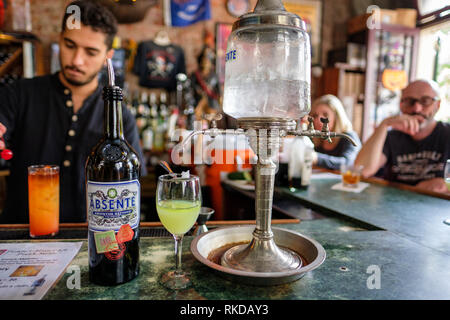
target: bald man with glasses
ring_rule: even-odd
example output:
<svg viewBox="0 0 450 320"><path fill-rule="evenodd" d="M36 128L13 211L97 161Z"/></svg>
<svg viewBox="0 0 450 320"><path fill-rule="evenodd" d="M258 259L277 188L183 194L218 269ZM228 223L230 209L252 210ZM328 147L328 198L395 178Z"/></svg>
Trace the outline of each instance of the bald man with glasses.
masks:
<svg viewBox="0 0 450 320"><path fill-rule="evenodd" d="M434 118L440 107L439 86L434 81L424 80L416 80L403 89L400 104L400 114L383 120L375 130L372 136L365 142L356 159L355 164L364 165L363 176L368 177L375 175L382 168L383 178L387 180L416 186L418 188L436 192L449 193L444 180L444 169L446 161L450 156L450 124L437 121Z"/></svg>

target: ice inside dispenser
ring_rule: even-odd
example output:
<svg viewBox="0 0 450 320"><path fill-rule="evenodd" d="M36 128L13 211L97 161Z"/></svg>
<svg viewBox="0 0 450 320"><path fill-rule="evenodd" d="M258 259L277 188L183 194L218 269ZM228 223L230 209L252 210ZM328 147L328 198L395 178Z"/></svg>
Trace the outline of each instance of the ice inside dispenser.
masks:
<svg viewBox="0 0 450 320"><path fill-rule="evenodd" d="M244 26L233 31L228 39L225 74L223 109L225 113L237 119L246 118L266 118L299 119L310 112L310 44L309 37L304 28L295 26L274 24L254 24L250 22L248 26ZM255 8L255 13L248 14L249 18L264 18L265 13L258 13Z"/></svg>

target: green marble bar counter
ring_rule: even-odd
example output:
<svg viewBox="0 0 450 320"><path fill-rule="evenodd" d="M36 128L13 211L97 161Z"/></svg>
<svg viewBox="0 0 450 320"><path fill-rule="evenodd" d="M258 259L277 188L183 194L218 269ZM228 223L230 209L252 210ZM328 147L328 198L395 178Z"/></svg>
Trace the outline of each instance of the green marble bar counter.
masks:
<svg viewBox="0 0 450 320"><path fill-rule="evenodd" d="M290 211L296 202L299 208L310 207L321 215L295 223L273 225L277 227L292 230L318 241L326 250L326 258L323 264L296 281L287 284L272 286L254 286L227 279L221 274L197 261L190 251L191 235L184 238L182 263L183 269L191 273L193 286L185 290L174 291L166 289L159 282L160 276L174 266L174 241L170 236L160 235L140 238L140 275L128 283L112 287L97 286L88 282L88 258L86 238L53 241L83 241L82 249L70 264L80 271L80 289L72 288L73 273L69 272L63 274L60 279L43 299L50 300L148 300L243 300L369 299L450 299L450 227L442 222L450 217L450 201L374 183L359 194L331 190L331 186L339 182L339 177L327 177L311 180L311 185L307 190L291 192L288 188L276 188L276 195L291 200ZM212 220L208 225L211 230L217 226Z"/></svg>
<svg viewBox="0 0 450 320"><path fill-rule="evenodd" d="M79 267L81 277L80 289L69 289L72 273L65 273L58 283L44 298L49 300L58 299L134 299L168 300L173 299L196 300L211 299L215 300L268 299L286 300L297 299L450 299L450 255L422 245L388 231L369 231L355 224L339 218L334 217L307 221L295 224L277 226L299 232L320 242L326 251L327 257L323 264L297 281L286 284L267 287L247 285L226 279L220 274L197 261L188 248L193 237L185 237L182 260L183 268L191 273L193 286L187 290L174 291L164 288L159 282L160 276L174 265L173 239L169 237L141 238L140 276L128 283L113 287L106 287L90 284L88 278L88 257L86 240L71 265ZM374 282L374 270L379 270L379 282Z"/></svg>
<svg viewBox="0 0 450 320"><path fill-rule="evenodd" d="M320 212L326 212L331 215L352 218L380 229L385 230L422 245L450 255L450 226L443 221L450 219L450 201L448 200L377 183L369 183L368 187L359 193L354 193L331 189L332 186L340 182L340 175L325 174L323 178L313 179L308 189L292 191L288 188L277 188L276 191L283 196L296 199L303 205Z"/></svg>

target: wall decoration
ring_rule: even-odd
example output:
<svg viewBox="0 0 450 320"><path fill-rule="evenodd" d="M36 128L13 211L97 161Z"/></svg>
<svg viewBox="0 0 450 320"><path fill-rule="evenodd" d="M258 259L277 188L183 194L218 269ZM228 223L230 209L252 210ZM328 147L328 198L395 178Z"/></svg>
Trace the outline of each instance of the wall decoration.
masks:
<svg viewBox="0 0 450 320"><path fill-rule="evenodd" d="M164 18L166 26L172 26L183 27L191 25L197 22L211 19L211 7L210 0L164 0Z"/></svg>
<svg viewBox="0 0 450 320"><path fill-rule="evenodd" d="M283 2L286 9L289 12L297 14L306 24L307 31L310 37L311 45L311 61L312 65L321 65L321 50L322 16L322 0L288 0Z"/></svg>

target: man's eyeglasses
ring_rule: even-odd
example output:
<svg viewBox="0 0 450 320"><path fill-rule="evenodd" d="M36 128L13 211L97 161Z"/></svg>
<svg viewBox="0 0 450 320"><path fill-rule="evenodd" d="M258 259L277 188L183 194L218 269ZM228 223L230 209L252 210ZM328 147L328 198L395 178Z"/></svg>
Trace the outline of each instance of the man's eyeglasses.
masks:
<svg viewBox="0 0 450 320"><path fill-rule="evenodd" d="M422 97L418 99L410 97L406 97L401 99L401 103L408 107L411 107L414 106L418 101L422 106L427 107L429 106L440 98L436 97L422 96L424 97Z"/></svg>

